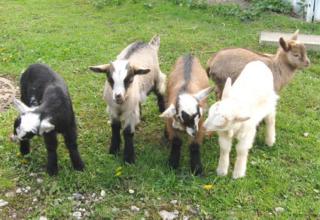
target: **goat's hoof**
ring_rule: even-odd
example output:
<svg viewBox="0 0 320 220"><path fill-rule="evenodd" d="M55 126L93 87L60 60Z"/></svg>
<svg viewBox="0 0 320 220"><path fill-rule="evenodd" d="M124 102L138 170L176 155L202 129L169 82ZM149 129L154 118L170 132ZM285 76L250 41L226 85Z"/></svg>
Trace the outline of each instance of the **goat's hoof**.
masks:
<svg viewBox="0 0 320 220"><path fill-rule="evenodd" d="M78 163L79 164L73 165L74 170L81 171L83 171L85 167L84 163L82 161Z"/></svg>
<svg viewBox="0 0 320 220"><path fill-rule="evenodd" d="M268 147L272 147L273 146L275 142L275 138L271 139L267 139L266 138L265 143Z"/></svg>
<svg viewBox="0 0 320 220"><path fill-rule="evenodd" d="M125 157L124 160L124 162L130 164L134 164L135 162L135 158L133 157Z"/></svg>
<svg viewBox="0 0 320 220"><path fill-rule="evenodd" d="M30 153L30 149L28 148L21 148L20 151L21 155L26 155Z"/></svg>
<svg viewBox="0 0 320 220"><path fill-rule="evenodd" d="M191 168L192 173L196 176L198 176L202 174L203 170L201 163L200 165L196 165L195 167Z"/></svg>
<svg viewBox="0 0 320 220"><path fill-rule="evenodd" d="M226 176L228 174L228 170L226 169L221 168L217 168L217 170L216 171L218 176Z"/></svg>
<svg viewBox="0 0 320 220"><path fill-rule="evenodd" d="M233 176L233 179L237 179L245 177L245 172L234 171L233 174L232 178Z"/></svg>
<svg viewBox="0 0 320 220"><path fill-rule="evenodd" d="M168 163L170 167L170 168L174 169L178 169L179 165L179 162L175 161L177 160L169 159Z"/></svg>
<svg viewBox="0 0 320 220"><path fill-rule="evenodd" d="M120 150L119 148L112 148L112 146L109 150L109 154L116 155L118 155Z"/></svg>
<svg viewBox="0 0 320 220"><path fill-rule="evenodd" d="M48 166L47 171L49 176L54 176L58 174L58 168L57 167L53 168L49 168Z"/></svg>

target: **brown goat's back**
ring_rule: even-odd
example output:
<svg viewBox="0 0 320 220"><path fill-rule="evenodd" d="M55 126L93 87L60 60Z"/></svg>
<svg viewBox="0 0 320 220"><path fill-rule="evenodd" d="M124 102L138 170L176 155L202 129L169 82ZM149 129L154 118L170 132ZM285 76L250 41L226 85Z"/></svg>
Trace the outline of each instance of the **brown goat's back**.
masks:
<svg viewBox="0 0 320 220"><path fill-rule="evenodd" d="M187 54L178 58L171 73L170 74L168 80L168 86L167 90L168 94L168 106L171 104L175 104L177 97L180 92L184 91L189 93L194 94L205 88L209 87L209 80L207 74L205 70L202 66L198 58L189 54Z"/></svg>

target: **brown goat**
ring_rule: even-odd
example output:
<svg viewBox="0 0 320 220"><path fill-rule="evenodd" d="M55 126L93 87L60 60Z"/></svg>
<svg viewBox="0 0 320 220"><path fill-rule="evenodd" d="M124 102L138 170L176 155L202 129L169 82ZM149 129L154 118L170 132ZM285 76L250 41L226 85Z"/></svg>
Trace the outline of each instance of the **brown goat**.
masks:
<svg viewBox="0 0 320 220"><path fill-rule="evenodd" d="M190 156L191 170L195 175L202 174L202 167L200 155L200 146L202 142L204 134L204 130L202 125L203 121L203 110L206 104L206 98L212 90L209 86L209 80L205 71L197 58L191 55L186 55L181 57L177 60L173 70L169 77L167 91L168 94L167 99L167 109L159 116L167 118L166 123L166 131L172 147L169 161L169 165L174 168L178 168L179 164L182 141L177 131L186 131L188 135L192 137L192 142L190 145Z"/></svg>
<svg viewBox="0 0 320 220"><path fill-rule="evenodd" d="M213 79L216 85L216 98L220 99L222 94L223 88L228 77L234 82L247 64L252 61L259 60L265 63L272 71L274 80L274 88L277 93L292 80L294 74L297 69L302 69L309 66L310 62L304 44L297 40L299 30L297 30L290 40L285 40L281 37L279 40L279 47L276 54L273 55L269 54L262 54L250 51L251 50L240 48L228 49L224 49L214 54L212 58L208 60L207 65L208 66L207 71L208 75Z"/></svg>

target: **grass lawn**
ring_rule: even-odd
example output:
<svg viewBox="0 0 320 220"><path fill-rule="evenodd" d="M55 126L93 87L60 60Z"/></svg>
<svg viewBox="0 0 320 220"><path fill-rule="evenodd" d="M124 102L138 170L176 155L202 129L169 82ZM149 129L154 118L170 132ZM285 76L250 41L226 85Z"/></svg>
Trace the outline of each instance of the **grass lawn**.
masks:
<svg viewBox="0 0 320 220"><path fill-rule="evenodd" d="M254 146L250 153L247 174L244 179L234 180L230 177L217 177L215 171L218 160L219 150L216 136L206 139L201 149L204 168L204 177L195 177L190 174L188 146L184 145L181 167L177 172L170 170L166 164L170 149L161 141L164 124L158 115L155 96L151 96L143 107L143 121L139 126L135 136L137 159L136 165L123 165L122 156L115 158L107 153L111 132L110 126L107 121L106 106L102 99L102 94L105 77L88 72L88 66L111 61L127 44L139 39L147 41L157 32L161 37L160 58L162 71L168 74L177 57L187 52L192 52L199 57L204 66L213 52L226 47L245 47L264 52L275 52L275 48L258 46L258 35L262 30L292 32L299 28L302 33L320 34L320 24L308 24L296 19L275 14L264 14L253 22L245 23L234 17L225 17L212 13L211 9L193 10L162 0L153 0L152 8L141 3L126 3L119 6L108 6L99 10L85 0L1 0L0 5L0 76L8 77L18 83L20 72L33 62L45 62L63 76L69 87L77 117L79 128L79 148L86 165L86 171L82 173L72 171L68 153L63 143L59 148L59 175L51 178L45 173L46 151L41 137L32 140L32 153L24 158L18 155L19 150L17 145L8 141L17 112L12 108L8 111L0 114L0 198L10 203L0 210L0 219L10 219L15 215L20 219L38 219L40 215L53 219L72 219L72 213L83 207L92 219L142 219L159 219L159 210L178 210L180 217L223 219L267 219L271 218L288 219L320 219L320 53L308 53L313 66L304 71L299 71L291 84L282 91L277 114L277 141L274 147L268 148L263 141L263 125L259 130ZM85 198L79 201L72 199L73 193L81 193ZM209 191L202 187L211 183L214 187ZM133 204L141 210L137 212L131 210ZM13 193L22 189L29 188L28 192ZM107 194L99 199L102 189ZM275 212L277 207L284 208L282 212ZM210 98L210 104L214 104L214 94ZM235 161L233 152L231 162ZM169 202L177 200L175 204Z"/></svg>

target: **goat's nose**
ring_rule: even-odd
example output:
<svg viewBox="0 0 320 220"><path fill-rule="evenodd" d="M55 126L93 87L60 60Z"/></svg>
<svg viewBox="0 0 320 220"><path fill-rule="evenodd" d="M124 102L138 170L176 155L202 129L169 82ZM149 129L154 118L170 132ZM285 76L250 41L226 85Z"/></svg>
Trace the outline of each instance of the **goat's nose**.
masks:
<svg viewBox="0 0 320 220"><path fill-rule="evenodd" d="M308 58L305 62L307 67L308 66L310 65L310 60Z"/></svg>
<svg viewBox="0 0 320 220"><path fill-rule="evenodd" d="M117 99L121 99L121 94L116 94L115 97Z"/></svg>

